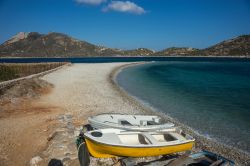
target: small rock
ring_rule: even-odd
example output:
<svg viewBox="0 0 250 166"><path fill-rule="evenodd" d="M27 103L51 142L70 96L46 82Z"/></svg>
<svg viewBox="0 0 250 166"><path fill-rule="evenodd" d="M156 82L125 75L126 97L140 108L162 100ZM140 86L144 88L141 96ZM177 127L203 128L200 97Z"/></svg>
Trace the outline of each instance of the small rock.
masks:
<svg viewBox="0 0 250 166"><path fill-rule="evenodd" d="M65 157L67 158L63 158L62 162L65 162L71 160L69 157Z"/></svg>
<svg viewBox="0 0 250 166"><path fill-rule="evenodd" d="M30 161L30 166L37 166L39 162L41 162L43 159L39 156L35 156L37 157L33 157Z"/></svg>
<svg viewBox="0 0 250 166"><path fill-rule="evenodd" d="M69 156L73 153L67 152L63 154L66 156Z"/></svg>
<svg viewBox="0 0 250 166"><path fill-rule="evenodd" d="M57 131L49 135L50 136L46 139L49 141L50 141L56 136L58 132Z"/></svg>
<svg viewBox="0 0 250 166"><path fill-rule="evenodd" d="M70 129L74 129L74 127L72 123L68 122L67 124L67 128Z"/></svg>
<svg viewBox="0 0 250 166"><path fill-rule="evenodd" d="M63 121L64 117L64 115L59 115L57 118L58 120Z"/></svg>
<svg viewBox="0 0 250 166"><path fill-rule="evenodd" d="M66 114L65 117L68 119L72 119L74 117L70 114Z"/></svg>
<svg viewBox="0 0 250 166"><path fill-rule="evenodd" d="M110 158L95 158L91 157L90 160L90 166L98 166L96 165L100 166L98 165L103 166L107 166L114 165L114 161Z"/></svg>
<svg viewBox="0 0 250 166"><path fill-rule="evenodd" d="M75 137L79 136L80 132L80 130L75 130L74 133L74 137Z"/></svg>

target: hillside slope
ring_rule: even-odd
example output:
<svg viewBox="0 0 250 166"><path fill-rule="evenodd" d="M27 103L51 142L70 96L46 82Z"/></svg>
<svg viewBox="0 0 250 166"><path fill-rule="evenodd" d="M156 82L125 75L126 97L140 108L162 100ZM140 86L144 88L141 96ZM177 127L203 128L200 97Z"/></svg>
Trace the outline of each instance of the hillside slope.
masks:
<svg viewBox="0 0 250 166"><path fill-rule="evenodd" d="M166 49L165 49L161 51L155 53L155 55L164 56L187 56L195 54L195 53L200 50L194 48L180 47L171 47Z"/></svg>
<svg viewBox="0 0 250 166"><path fill-rule="evenodd" d="M75 56L73 57L86 56L94 56L92 55L100 56L106 54L113 55L117 53L117 50L103 47L96 46L87 42L77 40L68 36L64 34L58 33L50 33L46 35L40 34L35 32L27 33L25 37L23 37L22 33L7 41L0 46L0 56L21 57L68 57Z"/></svg>
<svg viewBox="0 0 250 166"><path fill-rule="evenodd" d="M213 46L202 50L202 54L205 55L222 56L229 56L227 55L236 56L250 56L250 35L243 35L233 39L227 40Z"/></svg>
<svg viewBox="0 0 250 166"><path fill-rule="evenodd" d="M184 47L172 47L156 52L152 50L145 48L140 48L132 50L124 50L109 48L103 46L99 46L89 43L85 41L81 41L64 34L55 32L47 34L40 34L36 32L24 33L26 32L21 32L14 36L9 40L0 45L0 57L80 57L103 56L250 56L250 35L244 35L228 40L222 42L210 47L204 49L200 49Z"/></svg>

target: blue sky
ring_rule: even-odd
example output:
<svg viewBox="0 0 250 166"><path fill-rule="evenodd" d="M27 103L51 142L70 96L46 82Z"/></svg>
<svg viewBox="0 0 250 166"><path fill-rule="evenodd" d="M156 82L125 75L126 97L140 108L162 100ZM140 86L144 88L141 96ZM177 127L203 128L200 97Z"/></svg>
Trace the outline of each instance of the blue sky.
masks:
<svg viewBox="0 0 250 166"><path fill-rule="evenodd" d="M78 39L87 41L95 44L124 49L131 49L141 47L145 47L157 50L174 46L180 46L201 48L205 48L223 40L235 37L244 34L250 34L250 0L132 0L126 1L112 0L0 0L0 44L20 31L29 32L34 31L42 33L55 32L65 33Z"/></svg>

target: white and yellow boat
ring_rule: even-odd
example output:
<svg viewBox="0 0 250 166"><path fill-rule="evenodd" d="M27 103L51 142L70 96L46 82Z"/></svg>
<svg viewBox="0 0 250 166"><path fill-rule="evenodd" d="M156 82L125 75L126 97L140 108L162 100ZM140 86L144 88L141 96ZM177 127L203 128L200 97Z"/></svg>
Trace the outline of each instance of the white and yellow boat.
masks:
<svg viewBox="0 0 250 166"><path fill-rule="evenodd" d="M85 133L84 135L88 150L93 157L100 158L107 158L116 156L137 157L155 156L169 154L186 151L192 149L194 143L194 139L190 136L183 133L180 129L176 128L171 128L163 131L151 132L129 131L122 130L118 129L103 129L90 131Z"/></svg>

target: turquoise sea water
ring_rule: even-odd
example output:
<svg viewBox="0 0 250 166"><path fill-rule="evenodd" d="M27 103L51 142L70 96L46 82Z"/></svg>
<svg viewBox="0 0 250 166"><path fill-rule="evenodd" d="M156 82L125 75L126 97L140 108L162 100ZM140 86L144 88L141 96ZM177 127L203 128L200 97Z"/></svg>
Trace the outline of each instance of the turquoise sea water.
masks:
<svg viewBox="0 0 250 166"><path fill-rule="evenodd" d="M250 66L250 62L199 62L185 62L171 61L169 62L157 62L125 68L119 73L116 79L119 85L130 94L135 97L148 104L157 110L167 114L192 128L201 134L217 140L221 142L241 149L250 152Z"/></svg>

